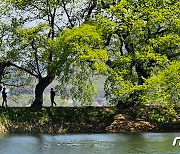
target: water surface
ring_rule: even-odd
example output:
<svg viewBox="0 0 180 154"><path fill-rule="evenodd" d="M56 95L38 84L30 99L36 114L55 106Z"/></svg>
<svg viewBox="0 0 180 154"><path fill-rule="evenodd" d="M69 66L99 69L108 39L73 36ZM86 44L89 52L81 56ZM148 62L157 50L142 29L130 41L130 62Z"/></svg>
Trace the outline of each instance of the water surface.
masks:
<svg viewBox="0 0 180 154"><path fill-rule="evenodd" d="M180 146L173 147L172 144L174 137L180 136L180 133L150 133L128 134L78 134L74 135L70 134L66 135L48 135L44 134L40 135L13 134L9 135L0 135L0 154L153 154L151 153L158 154L166 154L164 153L171 154L180 154Z"/></svg>

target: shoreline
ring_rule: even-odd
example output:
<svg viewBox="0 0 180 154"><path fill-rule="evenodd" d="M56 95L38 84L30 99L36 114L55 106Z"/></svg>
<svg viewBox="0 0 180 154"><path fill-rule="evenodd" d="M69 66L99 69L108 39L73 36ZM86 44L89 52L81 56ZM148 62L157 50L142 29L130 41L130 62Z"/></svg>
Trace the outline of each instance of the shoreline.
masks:
<svg viewBox="0 0 180 154"><path fill-rule="evenodd" d="M129 133L152 132L156 133L159 132L176 132L180 131L180 123L179 121L171 123L154 123L147 120L138 118L132 119L127 112L123 110L119 110L115 107L54 107L50 108L48 107L44 107L40 109L28 108L16 108L0 108L0 133L35 133L58 134L85 134L90 133L94 134L99 133Z"/></svg>

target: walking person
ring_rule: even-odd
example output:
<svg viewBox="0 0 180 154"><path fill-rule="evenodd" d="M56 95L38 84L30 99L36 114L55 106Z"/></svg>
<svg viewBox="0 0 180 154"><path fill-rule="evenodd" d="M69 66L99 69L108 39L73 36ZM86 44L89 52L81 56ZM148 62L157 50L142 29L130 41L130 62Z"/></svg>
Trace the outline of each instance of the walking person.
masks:
<svg viewBox="0 0 180 154"><path fill-rule="evenodd" d="M4 104L6 108L7 106L7 97L6 88L3 88L2 95L3 100L2 105L3 108L4 106Z"/></svg>
<svg viewBox="0 0 180 154"><path fill-rule="evenodd" d="M53 103L56 107L56 104L54 100L55 96L55 92L53 88L51 88L50 95L51 103L51 107L53 107Z"/></svg>

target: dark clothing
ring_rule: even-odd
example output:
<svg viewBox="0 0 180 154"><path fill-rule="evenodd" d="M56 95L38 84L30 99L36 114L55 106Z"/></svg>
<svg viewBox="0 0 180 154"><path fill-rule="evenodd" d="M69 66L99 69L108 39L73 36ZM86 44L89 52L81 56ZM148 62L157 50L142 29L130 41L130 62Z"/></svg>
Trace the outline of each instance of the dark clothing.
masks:
<svg viewBox="0 0 180 154"><path fill-rule="evenodd" d="M4 107L4 103L7 108L7 98L6 100L7 96L7 94L4 89L2 92L3 103L2 101L2 107Z"/></svg>
<svg viewBox="0 0 180 154"><path fill-rule="evenodd" d="M55 96L55 91L51 90L50 93L51 102L51 106L53 106L53 103L56 107L56 104L54 100Z"/></svg>
<svg viewBox="0 0 180 154"><path fill-rule="evenodd" d="M4 89L2 92L2 97L5 98L7 97L7 94Z"/></svg>
<svg viewBox="0 0 180 154"><path fill-rule="evenodd" d="M51 98L54 98L55 96L55 91L51 91L50 94L51 94Z"/></svg>

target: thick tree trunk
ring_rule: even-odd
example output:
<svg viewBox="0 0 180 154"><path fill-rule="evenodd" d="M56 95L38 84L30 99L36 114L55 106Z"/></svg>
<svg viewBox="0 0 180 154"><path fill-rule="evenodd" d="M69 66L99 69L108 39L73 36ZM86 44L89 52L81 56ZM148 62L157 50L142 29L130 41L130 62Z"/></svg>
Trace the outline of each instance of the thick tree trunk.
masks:
<svg viewBox="0 0 180 154"><path fill-rule="evenodd" d="M150 72L146 69L148 68L144 69L143 66L143 64L136 64L136 71L138 75L138 84L141 85L144 83L144 79L143 78L147 79L150 75Z"/></svg>
<svg viewBox="0 0 180 154"><path fill-rule="evenodd" d="M123 102L122 100L119 100L116 106L119 108L128 108L137 106L139 99L140 94L141 96L142 91L138 90L140 91L134 91L134 93L131 93L128 98L128 99ZM143 68L143 64L142 63L138 64L138 62L135 66L138 77L138 85L143 85L144 81L143 77L144 78L146 79L150 76L150 72L147 69ZM153 63L153 61L150 63L149 64L151 67Z"/></svg>
<svg viewBox="0 0 180 154"><path fill-rule="evenodd" d="M45 77L40 79L37 85L36 84L35 93L35 99L32 105L30 106L33 107L41 108L43 104L43 93L46 87L53 81L55 77L53 76L47 76Z"/></svg>

